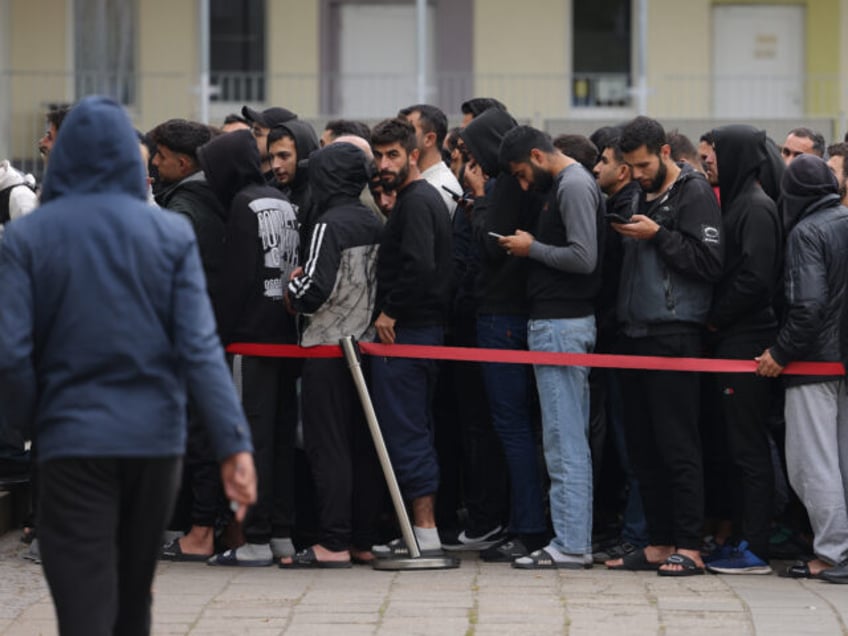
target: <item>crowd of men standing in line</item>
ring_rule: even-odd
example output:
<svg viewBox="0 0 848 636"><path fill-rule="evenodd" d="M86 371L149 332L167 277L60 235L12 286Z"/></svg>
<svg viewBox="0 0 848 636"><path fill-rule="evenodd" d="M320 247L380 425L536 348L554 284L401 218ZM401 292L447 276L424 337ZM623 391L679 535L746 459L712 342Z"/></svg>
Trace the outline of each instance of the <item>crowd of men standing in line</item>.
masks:
<svg viewBox="0 0 848 636"><path fill-rule="evenodd" d="M551 136L516 122L498 100L478 97L462 104L463 126L449 131L445 114L434 105L413 104L371 129L360 121L332 120L321 135L285 107L228 117L221 129L181 119L164 121L138 139L149 163L149 199L188 218L194 233L220 342L335 344L345 335L386 344L453 345L549 352L613 352L631 355L756 359L757 373L723 373L709 379L684 371L593 370L572 366L451 363L377 356L367 360L372 398L423 556L444 550L479 550L482 558L522 569L581 569L603 561L609 569L654 570L664 577L716 573L769 573L776 485L784 471L810 517L814 558L790 565L783 575L848 582L848 443L845 383L841 376L786 376L784 444L770 422L782 393L774 380L791 361L839 362L844 351L845 285L848 275L847 143L824 147L822 136L803 128L792 130L780 149L760 130L743 124L720 127L703 135L698 146L646 116L592 134ZM220 444L210 435L205 391L191 395L182 496L159 558L221 566L340 567L409 553L402 539L381 542L384 485L348 369L342 359L288 359L233 354L227 359L252 438L259 492L240 529L222 550L221 523L227 517L217 465ZM626 479L621 530L605 545L592 544L604 445L612 445ZM709 551L703 545L713 451L727 460L717 484L732 474L737 487L717 494L728 503L715 515L730 520ZM63 118L54 112L40 146L47 161ZM298 447L304 450L309 472L296 474Z"/></svg>

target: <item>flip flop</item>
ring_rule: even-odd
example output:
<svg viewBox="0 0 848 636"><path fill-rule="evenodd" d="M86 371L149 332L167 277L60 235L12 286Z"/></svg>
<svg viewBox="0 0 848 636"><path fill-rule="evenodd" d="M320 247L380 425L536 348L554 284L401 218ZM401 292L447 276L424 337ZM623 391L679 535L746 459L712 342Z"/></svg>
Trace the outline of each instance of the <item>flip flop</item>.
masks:
<svg viewBox="0 0 848 636"><path fill-rule="evenodd" d="M163 546L160 552L159 558L163 560L185 562L205 562L213 555L206 555L186 553L182 551L178 538L175 538L169 543Z"/></svg>
<svg viewBox="0 0 848 636"><path fill-rule="evenodd" d="M265 567L273 565L273 559L238 559L235 549L230 549L210 557L206 561L207 565L214 566L247 567Z"/></svg>
<svg viewBox="0 0 848 636"><path fill-rule="evenodd" d="M592 568L592 563L588 563L584 561L556 561L548 551L543 548L533 552L526 556L519 557L513 561L512 567L518 569L562 569L579 570Z"/></svg>
<svg viewBox="0 0 848 636"><path fill-rule="evenodd" d="M682 570L667 570L657 569L658 576L673 577L685 577L699 575L703 575L705 572L704 568L699 566L690 558L682 554L676 553L669 556L665 561L663 565L677 565L682 566Z"/></svg>
<svg viewBox="0 0 848 636"><path fill-rule="evenodd" d="M643 549L639 549L625 555L622 559L622 564L614 566L607 566L609 570L636 571L658 571L661 563L650 562L647 558Z"/></svg>
<svg viewBox="0 0 848 636"><path fill-rule="evenodd" d="M323 569L343 569L352 567L352 563L350 560L340 561L324 561L318 559L312 547L308 547L298 552L291 557L291 563L278 563L280 569L308 569L312 568Z"/></svg>
<svg viewBox="0 0 848 636"><path fill-rule="evenodd" d="M778 573L778 576L783 578L804 579L822 579L821 572L815 574L812 573L809 567L809 562L801 560L798 560Z"/></svg>

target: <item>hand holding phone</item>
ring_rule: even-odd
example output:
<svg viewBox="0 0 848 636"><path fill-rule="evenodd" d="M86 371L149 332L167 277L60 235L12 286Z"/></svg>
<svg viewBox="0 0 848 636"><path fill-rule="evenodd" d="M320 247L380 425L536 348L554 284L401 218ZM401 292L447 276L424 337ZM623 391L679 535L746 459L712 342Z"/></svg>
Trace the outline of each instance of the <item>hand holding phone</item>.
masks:
<svg viewBox="0 0 848 636"><path fill-rule="evenodd" d="M634 222L630 217L626 217L616 213L606 213L605 218L609 223L620 224L629 224Z"/></svg>

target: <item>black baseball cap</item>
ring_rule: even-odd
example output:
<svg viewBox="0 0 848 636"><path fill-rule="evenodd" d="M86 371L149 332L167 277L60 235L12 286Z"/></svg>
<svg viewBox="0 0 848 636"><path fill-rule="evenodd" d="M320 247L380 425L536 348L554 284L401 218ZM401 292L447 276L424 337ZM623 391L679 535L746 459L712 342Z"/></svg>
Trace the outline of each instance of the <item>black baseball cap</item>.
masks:
<svg viewBox="0 0 848 636"><path fill-rule="evenodd" d="M260 112L252 109L245 105L242 109L242 114L248 121L257 123L261 126L268 128L272 128L284 123L298 118L297 114L287 109L280 107L271 107Z"/></svg>

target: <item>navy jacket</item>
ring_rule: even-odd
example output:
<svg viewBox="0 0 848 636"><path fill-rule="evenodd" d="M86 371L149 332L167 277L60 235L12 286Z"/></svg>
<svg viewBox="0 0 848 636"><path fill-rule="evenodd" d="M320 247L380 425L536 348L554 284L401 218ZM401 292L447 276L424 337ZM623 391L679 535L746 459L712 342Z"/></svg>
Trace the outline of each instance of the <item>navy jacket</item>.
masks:
<svg viewBox="0 0 848 636"><path fill-rule="evenodd" d="M65 121L53 149L38 211L8 225L0 251L0 408L8 417L8 424L22 428L34 427L41 462L64 457L165 457L182 455L185 444L187 388L191 391L203 422L207 423L218 459L251 448L250 434L226 366L204 282L197 246L190 224L178 214L146 205L145 176L135 132L119 104L105 98L92 97L78 103Z"/></svg>

